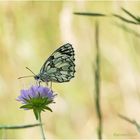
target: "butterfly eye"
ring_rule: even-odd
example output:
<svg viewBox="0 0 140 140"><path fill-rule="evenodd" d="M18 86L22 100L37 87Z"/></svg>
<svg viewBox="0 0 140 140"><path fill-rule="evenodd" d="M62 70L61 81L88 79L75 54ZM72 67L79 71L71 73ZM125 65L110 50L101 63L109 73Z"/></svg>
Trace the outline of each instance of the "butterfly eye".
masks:
<svg viewBox="0 0 140 140"><path fill-rule="evenodd" d="M35 80L39 80L41 78L37 75L34 76Z"/></svg>

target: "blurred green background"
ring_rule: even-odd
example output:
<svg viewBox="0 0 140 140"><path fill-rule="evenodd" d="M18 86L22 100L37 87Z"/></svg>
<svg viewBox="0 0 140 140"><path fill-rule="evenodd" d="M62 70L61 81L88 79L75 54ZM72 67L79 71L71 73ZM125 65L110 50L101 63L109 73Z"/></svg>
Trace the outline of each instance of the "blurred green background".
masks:
<svg viewBox="0 0 140 140"><path fill-rule="evenodd" d="M140 26L131 24L124 23L119 19L111 17L87 17L74 15L73 12L94 12L108 14L114 13L126 16L121 10L121 6L130 11L135 15L140 16L140 2L124 1L55 1L51 2L47 1L41 2L7 2L0 2L0 125L15 125L36 123L34 115L32 111L19 110L21 104L15 100L20 93L20 89L28 87L35 82L33 78L18 80L17 77L32 74L24 68L29 66L37 75L42 65L52 52L60 46L68 42L72 44L75 50L76 66L76 71L75 78L70 81L71 82L60 84L53 84L53 88L58 95L55 99L56 103L52 105L53 113L47 112L42 114L46 136L51 139L92 139L97 138L97 119L94 96L95 92L94 70L95 56L95 22L98 18L99 26L99 36L101 56L101 106L103 118L103 138L110 139L135 138L139 139L140 135L135 127L131 124L119 118L116 114L120 113L137 121L140 122L140 48L140 36L125 30L115 24L122 24L126 27L133 29L138 34L140 34ZM38 127L21 130L9 130L6 132L7 138L22 139L36 139L40 138L40 131ZM0 130L0 137L3 135L2 130Z"/></svg>

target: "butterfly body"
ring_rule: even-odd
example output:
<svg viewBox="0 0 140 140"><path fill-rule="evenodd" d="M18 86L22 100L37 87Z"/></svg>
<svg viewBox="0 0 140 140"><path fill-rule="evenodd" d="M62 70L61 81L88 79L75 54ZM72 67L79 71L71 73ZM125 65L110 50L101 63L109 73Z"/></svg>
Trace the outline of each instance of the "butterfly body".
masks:
<svg viewBox="0 0 140 140"><path fill-rule="evenodd" d="M69 80L74 77L75 70L74 57L74 50L71 44L68 43L62 46L52 53L52 54L46 61L43 65L41 69L39 74L34 76L35 80L38 80L44 82L57 82L59 83L71 81Z"/></svg>

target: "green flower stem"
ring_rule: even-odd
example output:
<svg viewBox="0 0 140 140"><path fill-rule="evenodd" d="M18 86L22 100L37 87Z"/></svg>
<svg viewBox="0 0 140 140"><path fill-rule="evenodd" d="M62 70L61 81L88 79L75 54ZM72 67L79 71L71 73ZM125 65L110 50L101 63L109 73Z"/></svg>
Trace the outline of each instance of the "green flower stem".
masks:
<svg viewBox="0 0 140 140"><path fill-rule="evenodd" d="M41 113L42 112L39 112L38 117L39 123L41 124L40 127L43 140L46 140L45 135L42 124Z"/></svg>

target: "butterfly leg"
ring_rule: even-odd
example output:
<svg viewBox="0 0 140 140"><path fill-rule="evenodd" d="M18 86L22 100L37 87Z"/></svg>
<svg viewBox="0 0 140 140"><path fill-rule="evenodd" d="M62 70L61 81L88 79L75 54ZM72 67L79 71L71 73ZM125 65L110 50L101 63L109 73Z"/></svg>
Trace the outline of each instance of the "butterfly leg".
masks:
<svg viewBox="0 0 140 140"><path fill-rule="evenodd" d="M47 87L48 87L48 82L45 82Z"/></svg>
<svg viewBox="0 0 140 140"><path fill-rule="evenodd" d="M37 84L39 88L41 84L40 85L41 81L36 81L36 86Z"/></svg>
<svg viewBox="0 0 140 140"><path fill-rule="evenodd" d="M41 81L38 82L40 88L40 85Z"/></svg>
<svg viewBox="0 0 140 140"><path fill-rule="evenodd" d="M52 80L50 83L50 87L52 90Z"/></svg>
<svg viewBox="0 0 140 140"><path fill-rule="evenodd" d="M51 90L52 88L52 82L50 82L50 85L47 81L46 84Z"/></svg>

